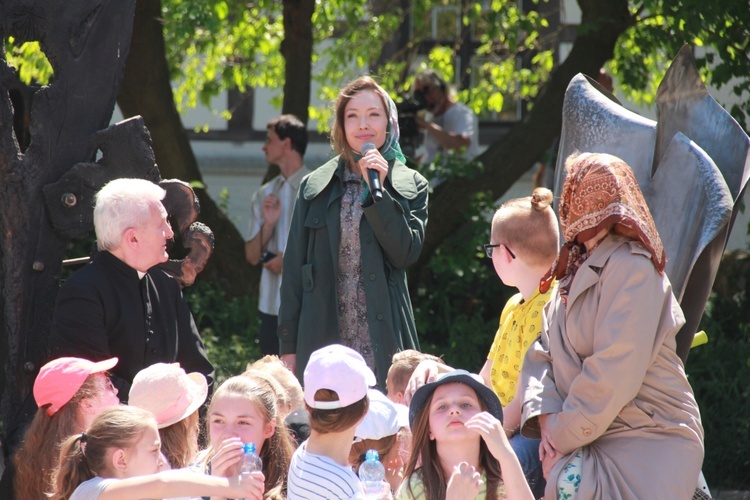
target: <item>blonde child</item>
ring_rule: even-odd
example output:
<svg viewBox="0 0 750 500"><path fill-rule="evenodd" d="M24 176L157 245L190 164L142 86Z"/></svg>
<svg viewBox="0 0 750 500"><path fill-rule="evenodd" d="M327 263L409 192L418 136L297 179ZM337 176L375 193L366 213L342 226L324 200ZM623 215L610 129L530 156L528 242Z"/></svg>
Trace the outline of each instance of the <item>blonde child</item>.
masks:
<svg viewBox="0 0 750 500"><path fill-rule="evenodd" d="M201 461L205 472L213 475L231 477L238 473L243 452L242 447L243 443L254 443L258 454L263 462L263 472L265 479L265 498L279 498L285 495L288 470L294 447L291 437L282 420L279 420L275 393L268 384L256 378L243 375L229 378L216 390L208 409L208 430L210 446L203 454Z"/></svg>
<svg viewBox="0 0 750 500"><path fill-rule="evenodd" d="M392 363L388 371L386 382L387 397L396 404L408 405L408 401L406 401L404 395L406 391L407 383L417 367L422 361L429 360L439 364L443 361L436 356L411 349L405 349L394 354L392 358Z"/></svg>
<svg viewBox="0 0 750 500"><path fill-rule="evenodd" d="M97 416L85 433L68 437L61 449L58 468L54 474L55 490L52 500L104 500L126 498L158 498L200 495L219 495L260 500L263 494L263 473L254 473L243 477L221 478L183 471L171 471L159 472L165 465L160 449L159 435L155 419L150 412L134 407L120 406L106 410Z"/></svg>
<svg viewBox="0 0 750 500"><path fill-rule="evenodd" d="M277 355L267 355L262 358L252 363L248 363L247 370L255 369L269 374L279 382L289 396L291 409L296 409L304 406L304 399L302 387L299 381L296 377L286 366Z"/></svg>
<svg viewBox="0 0 750 500"><path fill-rule="evenodd" d="M504 408L504 428L512 446L518 457L528 481L536 497L542 497L545 485L539 453L539 440L527 439L519 433L521 418L521 398L514 397L519 389L520 373L526 351L542 332L542 310L552 296L555 286L543 293L539 289L541 280L550 269L558 254L559 236L557 219L551 206L553 197L551 191L545 188L536 188L531 197L513 199L502 204L493 217L490 244L485 245L487 256L491 258L496 272L505 285L517 287L519 292L508 300L502 312L496 336L480 374L487 385L491 386L499 398Z"/></svg>
<svg viewBox="0 0 750 500"><path fill-rule="evenodd" d="M289 411L284 412L283 417L286 424L293 437L296 447L309 437L310 432L309 419L304 406L304 398L302 386L296 376L287 367L277 355L266 355L261 359L247 365L247 371L256 370L269 374L280 383L289 400Z"/></svg>
<svg viewBox="0 0 750 500"><path fill-rule="evenodd" d="M161 449L172 469L186 468L195 462L198 451L199 419L199 409L206 399L208 394L207 380L203 374L198 372L186 373L178 363L156 363L138 372L133 380L129 395L129 404L150 411L156 419L161 441Z"/></svg>
<svg viewBox="0 0 750 500"><path fill-rule="evenodd" d="M502 427L502 407L495 393L481 381L481 377L462 370L456 370L439 376L437 380L422 386L415 393L410 403L409 416L413 436L411 456L406 467L405 480L397 494L396 499L458 500L475 499L498 499L503 493L512 500L533 498L520 465Z"/></svg>

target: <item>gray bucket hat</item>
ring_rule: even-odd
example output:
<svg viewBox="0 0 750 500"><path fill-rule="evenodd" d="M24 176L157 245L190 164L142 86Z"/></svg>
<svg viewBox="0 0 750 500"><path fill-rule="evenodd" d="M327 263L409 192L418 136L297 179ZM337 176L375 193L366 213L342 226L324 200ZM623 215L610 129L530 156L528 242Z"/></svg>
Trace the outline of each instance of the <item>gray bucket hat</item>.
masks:
<svg viewBox="0 0 750 500"><path fill-rule="evenodd" d="M473 374L465 370L454 370L454 371L439 375L436 381L431 383L426 384L418 389L412 398L409 408L409 422L412 427L416 417L422 410L426 402L439 386L452 383L461 383L473 388L479 399L483 401L489 412L502 423L503 419L503 413L502 406L497 396L492 389L484 385L479 375Z"/></svg>

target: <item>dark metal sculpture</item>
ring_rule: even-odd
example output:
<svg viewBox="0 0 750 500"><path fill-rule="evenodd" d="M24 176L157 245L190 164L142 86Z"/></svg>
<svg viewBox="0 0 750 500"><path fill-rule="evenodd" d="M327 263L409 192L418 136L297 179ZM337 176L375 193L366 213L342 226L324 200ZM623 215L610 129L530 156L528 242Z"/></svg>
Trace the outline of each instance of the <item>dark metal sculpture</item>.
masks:
<svg viewBox="0 0 750 500"><path fill-rule="evenodd" d="M566 93L563 111L563 122L555 184L558 195L564 179L564 160L575 151L609 153L623 158L633 169L651 210L667 254L666 270L688 322L677 335L678 354L685 360L709 295L735 214L750 173L750 140L733 118L710 97L696 69L691 50L685 45L672 63L657 92L658 122L648 120L624 108L613 98L604 94L586 77L579 75L572 80Z"/></svg>
<svg viewBox="0 0 750 500"><path fill-rule="evenodd" d="M0 416L6 425L30 389L39 366L47 359L47 340L67 239L90 232L92 225L93 194L108 180L121 177L140 177L161 182L151 149L150 136L139 117L108 127L122 79L131 39L136 0L0 0L0 157L0 333L0 386L3 390L0 400ZM17 42L38 41L55 72L51 82L34 93L30 114L30 126L23 142L28 148L20 147L13 128L15 115L9 94L9 88L18 88L18 79L4 58L4 42L11 35ZM197 211L194 192L175 209L182 214L176 224L189 236L183 238L186 248L195 247L186 264L170 265L173 271L184 274L182 283L192 283L196 273L203 267L212 247L212 236L205 226L193 225ZM187 194L183 186L175 190L182 195L169 195L170 203Z"/></svg>

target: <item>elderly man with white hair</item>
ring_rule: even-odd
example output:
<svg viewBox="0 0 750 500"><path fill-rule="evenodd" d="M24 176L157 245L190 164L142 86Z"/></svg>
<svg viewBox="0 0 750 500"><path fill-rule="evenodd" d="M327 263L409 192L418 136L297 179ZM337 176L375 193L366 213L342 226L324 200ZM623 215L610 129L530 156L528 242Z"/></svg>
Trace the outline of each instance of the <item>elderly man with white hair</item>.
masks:
<svg viewBox="0 0 750 500"><path fill-rule="evenodd" d="M154 183L141 179L118 179L110 182L97 193L94 211L94 222L99 252L90 263L70 276L59 291L55 308L50 343L52 356L74 356L96 361L117 357L120 361L112 371L112 379L125 403L134 376L142 369L158 362L178 362L186 371L203 373L211 386L214 376L213 367L206 357L202 341L179 285L173 278L155 266L168 260L167 243L174 235L167 218L167 213L162 203L166 191Z"/></svg>

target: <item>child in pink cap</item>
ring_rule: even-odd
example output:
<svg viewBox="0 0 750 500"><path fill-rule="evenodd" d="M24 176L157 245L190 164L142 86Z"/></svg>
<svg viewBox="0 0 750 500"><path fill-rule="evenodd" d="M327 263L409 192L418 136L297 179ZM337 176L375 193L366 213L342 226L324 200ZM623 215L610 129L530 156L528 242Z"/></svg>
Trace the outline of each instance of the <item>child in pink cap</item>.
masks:
<svg viewBox="0 0 750 500"><path fill-rule="evenodd" d="M118 358L113 358L95 363L81 358L63 357L51 361L41 368L33 387L34 398L39 409L24 435L23 442L13 457L13 463L15 471L14 488L16 498L43 498L51 489L51 473L58 460L59 446L68 436L80 433L87 428L96 416L107 408L119 405L118 393L106 372L117 364Z"/></svg>
<svg viewBox="0 0 750 500"><path fill-rule="evenodd" d="M364 498L365 494L362 483L352 470L349 461L349 454L357 425L362 421L369 408L368 388L376 384L375 375L358 352L342 345L333 344L313 352L304 371L304 398L309 417L311 432L309 439L300 445L293 456L288 477L288 498L318 498L339 499ZM390 490L384 482L385 491Z"/></svg>

